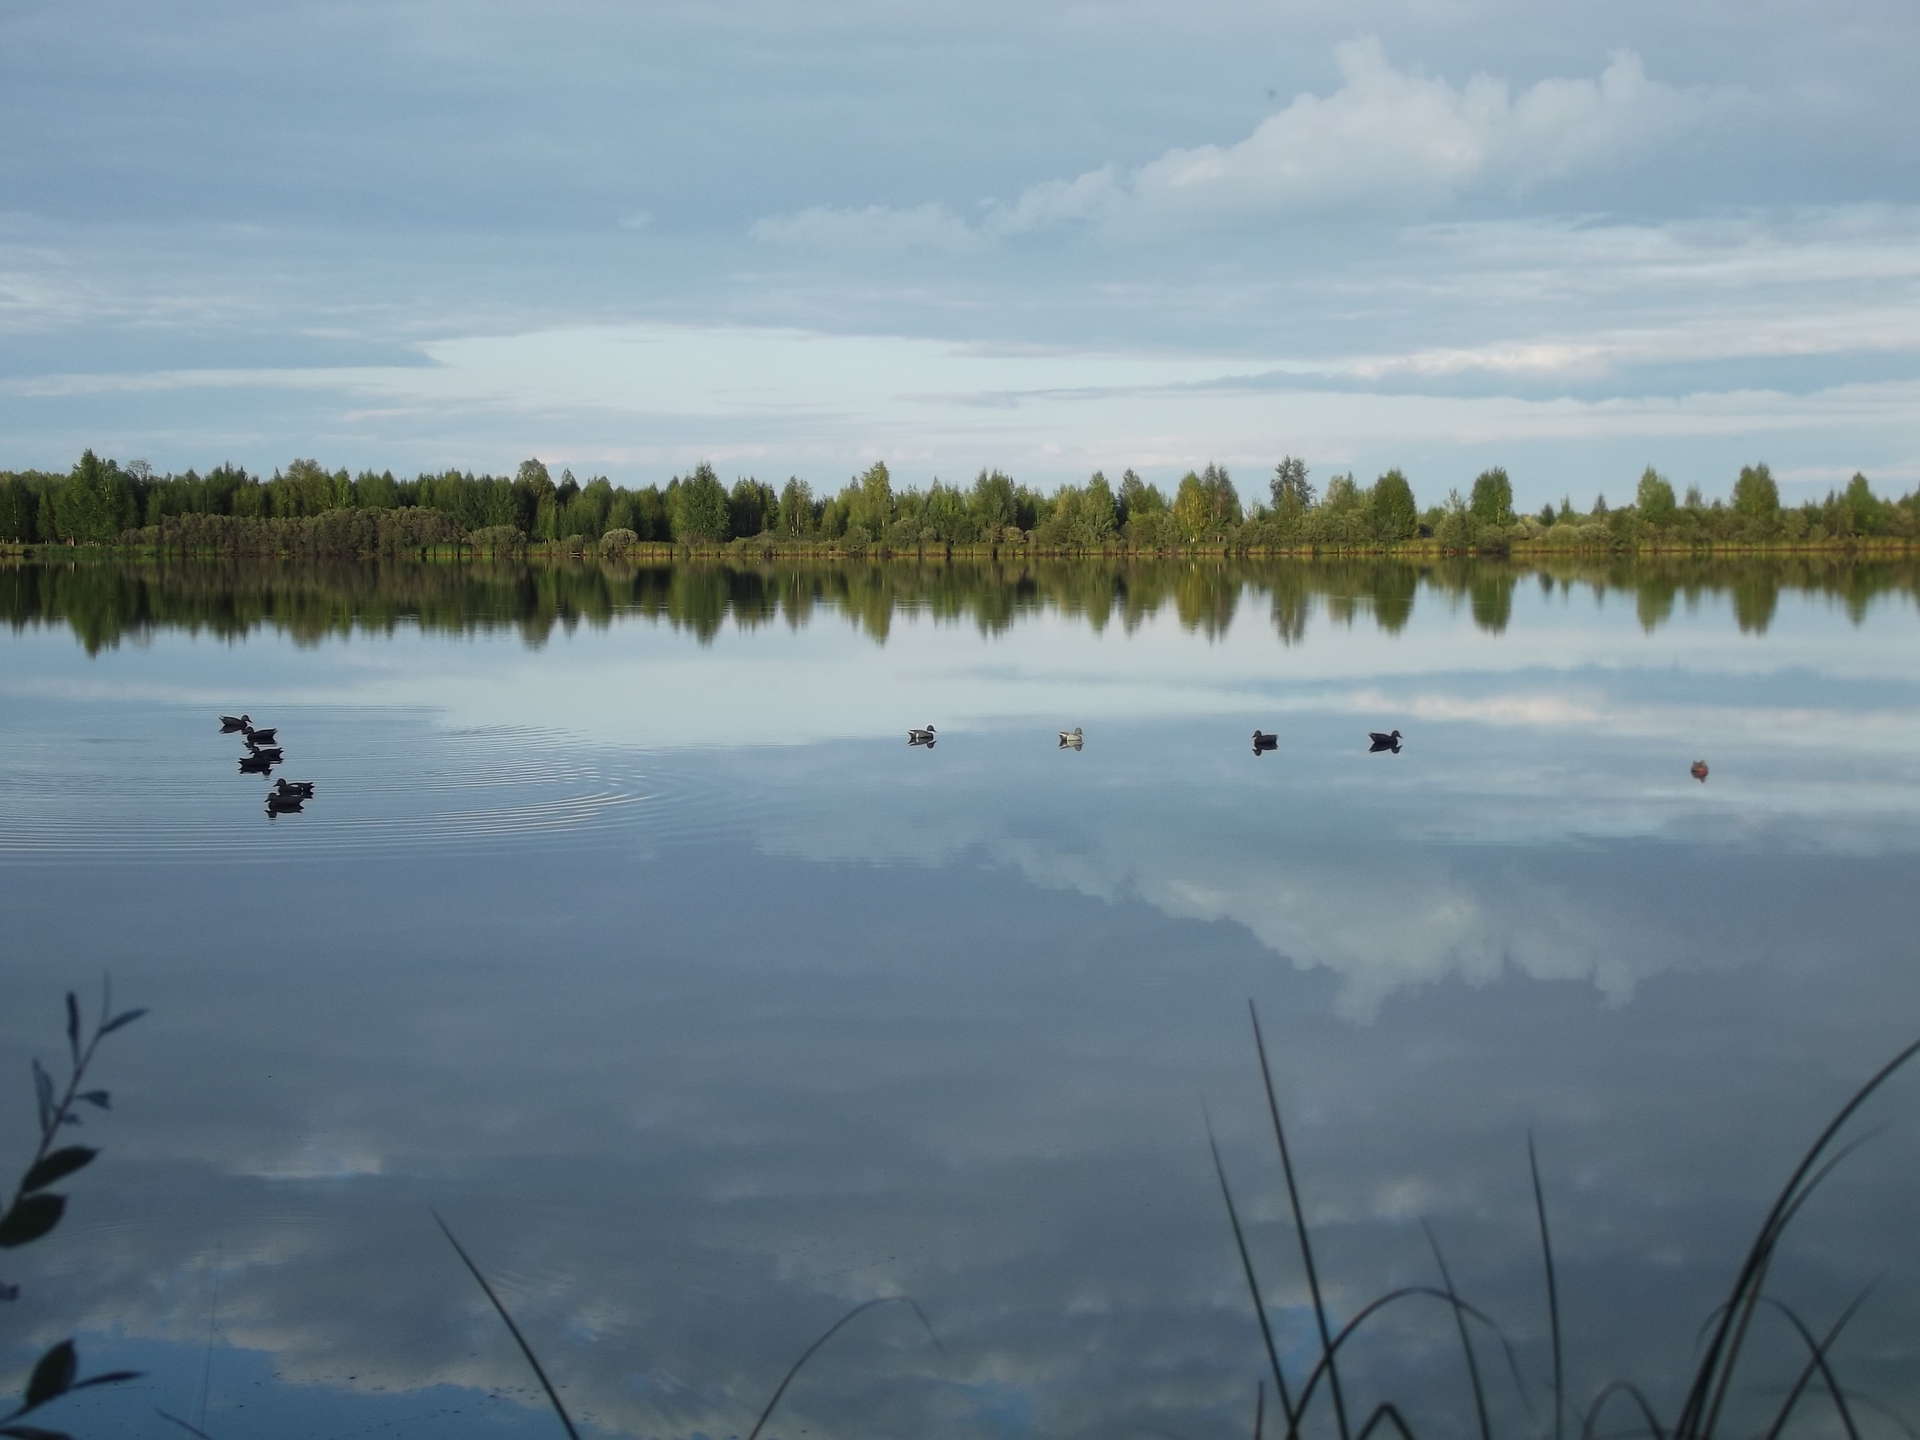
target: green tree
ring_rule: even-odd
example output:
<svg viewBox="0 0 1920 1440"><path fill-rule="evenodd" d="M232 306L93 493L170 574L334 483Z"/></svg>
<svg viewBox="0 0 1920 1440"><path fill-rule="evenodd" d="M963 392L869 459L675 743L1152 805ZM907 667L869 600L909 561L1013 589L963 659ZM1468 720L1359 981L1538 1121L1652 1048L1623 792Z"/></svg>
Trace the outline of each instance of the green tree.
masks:
<svg viewBox="0 0 1920 1440"><path fill-rule="evenodd" d="M1418 513L1412 490L1402 472L1395 468L1378 477L1369 497L1369 508L1374 538L1384 543L1392 543L1412 538L1418 531Z"/></svg>
<svg viewBox="0 0 1920 1440"><path fill-rule="evenodd" d="M1083 545L1098 546L1112 537L1118 529L1118 520L1116 500L1104 473L1096 469L1080 497L1076 542Z"/></svg>
<svg viewBox="0 0 1920 1440"><path fill-rule="evenodd" d="M1308 468L1302 459L1287 454L1276 466L1269 483L1271 506L1276 513L1291 507L1297 513L1311 509L1315 502L1315 489L1308 479Z"/></svg>
<svg viewBox="0 0 1920 1440"><path fill-rule="evenodd" d="M814 503L809 483L796 477L790 477L782 491L779 503L780 532L791 538L804 538L814 531Z"/></svg>
<svg viewBox="0 0 1920 1440"><path fill-rule="evenodd" d="M1515 518L1512 506L1512 488L1506 471L1500 467L1494 467L1482 472L1475 480L1472 488L1469 508L1474 518L1483 527L1504 528L1513 524Z"/></svg>
<svg viewBox="0 0 1920 1440"><path fill-rule="evenodd" d="M1648 465L1641 476L1636 494L1635 507L1642 521L1657 530L1670 528L1675 519L1676 503L1672 485L1653 467Z"/></svg>
<svg viewBox="0 0 1920 1440"><path fill-rule="evenodd" d="M112 461L102 461L88 448L60 488L57 504L61 527L66 538L92 543L109 542L137 522L132 484Z"/></svg>
<svg viewBox="0 0 1920 1440"><path fill-rule="evenodd" d="M1004 528L1015 523L1017 508L1013 483L1010 478L997 470L982 470L976 478L969 499L969 508L983 538L998 539Z"/></svg>
<svg viewBox="0 0 1920 1440"><path fill-rule="evenodd" d="M1124 527L1136 516L1147 516L1167 511L1166 497L1157 488L1144 480L1130 467L1123 474L1117 497L1120 524Z"/></svg>
<svg viewBox="0 0 1920 1440"><path fill-rule="evenodd" d="M853 482L854 488L849 489L849 525L860 525L871 538L882 535L893 519L894 497L888 467L878 460Z"/></svg>
<svg viewBox="0 0 1920 1440"><path fill-rule="evenodd" d="M1841 499L1851 534L1870 536L1885 534L1888 527L1884 504L1872 493L1870 484L1864 474L1856 472L1850 481Z"/></svg>
<svg viewBox="0 0 1920 1440"><path fill-rule="evenodd" d="M1777 520L1779 505L1778 490L1767 465L1762 463L1742 467L1734 486L1732 499L1734 512L1745 521L1754 538L1770 537Z"/></svg>
<svg viewBox="0 0 1920 1440"><path fill-rule="evenodd" d="M1449 492L1439 523L1435 527L1434 536L1445 549L1456 552L1470 552L1477 548L1480 522L1456 488Z"/></svg>
<svg viewBox="0 0 1920 1440"><path fill-rule="evenodd" d="M734 537L750 537L759 535L771 528L772 512L777 503L770 487L748 476L737 481L729 497L729 520L728 533Z"/></svg>
<svg viewBox="0 0 1920 1440"><path fill-rule="evenodd" d="M710 465L703 462L696 469L693 475L681 483L675 493L675 510L673 516L673 538L679 543L716 542L725 538L730 520L727 492Z"/></svg>

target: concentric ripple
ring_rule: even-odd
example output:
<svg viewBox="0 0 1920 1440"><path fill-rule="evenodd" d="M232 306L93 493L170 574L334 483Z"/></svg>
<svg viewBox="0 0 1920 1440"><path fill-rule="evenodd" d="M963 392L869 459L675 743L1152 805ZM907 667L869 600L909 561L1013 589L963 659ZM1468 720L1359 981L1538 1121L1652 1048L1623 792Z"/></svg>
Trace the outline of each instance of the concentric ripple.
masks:
<svg viewBox="0 0 1920 1440"><path fill-rule="evenodd" d="M241 744L198 715L167 715L142 736L0 734L0 863L69 862L75 859L243 863L277 860L291 854L399 853L440 854L479 847L593 841L624 832L640 845L681 842L724 830L745 812L742 797L699 768L677 764L673 756L584 743L563 730L521 726L440 728L430 710L282 706L273 712L288 759L275 774L314 782L317 794L300 812L268 816L263 800L271 779L238 771Z"/></svg>

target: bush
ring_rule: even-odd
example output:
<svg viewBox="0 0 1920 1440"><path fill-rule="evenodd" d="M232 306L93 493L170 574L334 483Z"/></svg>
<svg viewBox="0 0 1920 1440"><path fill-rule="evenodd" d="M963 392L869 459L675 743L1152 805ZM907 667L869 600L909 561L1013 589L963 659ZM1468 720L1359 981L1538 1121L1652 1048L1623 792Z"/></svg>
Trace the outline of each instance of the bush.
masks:
<svg viewBox="0 0 1920 1440"><path fill-rule="evenodd" d="M630 551L638 545L639 538L636 532L627 528L617 528L608 531L600 538L599 547L602 555L612 555L623 554Z"/></svg>
<svg viewBox="0 0 1920 1440"><path fill-rule="evenodd" d="M496 525L482 528L471 533L467 542L477 551L498 555L519 555L524 553L527 545L527 538L517 527L510 525Z"/></svg>

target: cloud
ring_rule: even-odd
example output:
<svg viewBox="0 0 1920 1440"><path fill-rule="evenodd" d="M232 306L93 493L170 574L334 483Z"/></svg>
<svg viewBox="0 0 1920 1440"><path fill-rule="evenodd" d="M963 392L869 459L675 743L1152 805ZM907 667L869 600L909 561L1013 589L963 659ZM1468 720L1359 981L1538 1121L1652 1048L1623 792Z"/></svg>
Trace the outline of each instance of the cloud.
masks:
<svg viewBox="0 0 1920 1440"><path fill-rule="evenodd" d="M934 202L906 210L874 205L859 209L814 208L761 220L752 228L756 239L834 249L856 240L867 248L964 248L1072 224L1092 225L1110 233L1140 235L1226 221L1349 209L1402 212L1441 205L1478 189L1521 191L1569 176L1622 163L1665 139L1681 136L1737 97L1734 91L1676 87L1649 77L1638 54L1619 50L1593 78L1547 78L1517 92L1503 79L1477 73L1462 84L1392 64L1378 38L1366 36L1335 47L1341 85L1326 97L1304 91L1234 144L1175 148L1128 171L1111 163L1070 178L1036 182L1010 202L989 202L977 224Z"/></svg>
<svg viewBox="0 0 1920 1440"><path fill-rule="evenodd" d="M844 209L813 207L788 215L763 218L752 226L755 239L780 246L841 252L906 251L965 251L981 248L986 238L943 205L931 203L907 209L897 209L879 205Z"/></svg>

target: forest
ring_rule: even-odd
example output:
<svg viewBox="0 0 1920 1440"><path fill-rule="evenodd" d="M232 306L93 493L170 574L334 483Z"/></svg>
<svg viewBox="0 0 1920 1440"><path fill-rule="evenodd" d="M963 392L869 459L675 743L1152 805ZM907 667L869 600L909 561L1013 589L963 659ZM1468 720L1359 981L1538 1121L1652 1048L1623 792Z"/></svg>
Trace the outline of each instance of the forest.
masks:
<svg viewBox="0 0 1920 1440"><path fill-rule="evenodd" d="M1766 463L1742 466L1726 497L1704 498L1697 485L1681 493L1652 466L1641 474L1629 501L1612 506L1602 492L1583 511L1568 496L1535 512L1516 512L1508 472L1495 466L1424 510L1399 468L1363 485L1351 474L1336 474L1316 486L1304 461L1284 456L1266 480L1267 499L1248 507L1226 468L1213 464L1181 476L1170 495L1128 468L1115 485L1102 473L1044 494L996 470L982 470L971 484L896 488L885 462L877 462L829 495L792 476L778 489L749 475L728 487L708 464L640 490L617 487L603 476L581 484L568 469L556 483L543 462L529 458L512 477L449 471L400 480L389 471L352 474L302 458L264 478L231 464L161 476L141 459L122 464L87 450L69 472L0 472L0 545L116 545L153 550L234 554L406 554L453 546L504 556L535 548L613 553L655 546L767 553L920 554L947 549L1022 547L1050 553L1169 552L1196 547L1232 553L1385 551L1402 547L1450 553L1830 546L1902 548L1920 540L1920 488L1898 499L1877 495L1863 473L1822 498L1786 505Z"/></svg>

